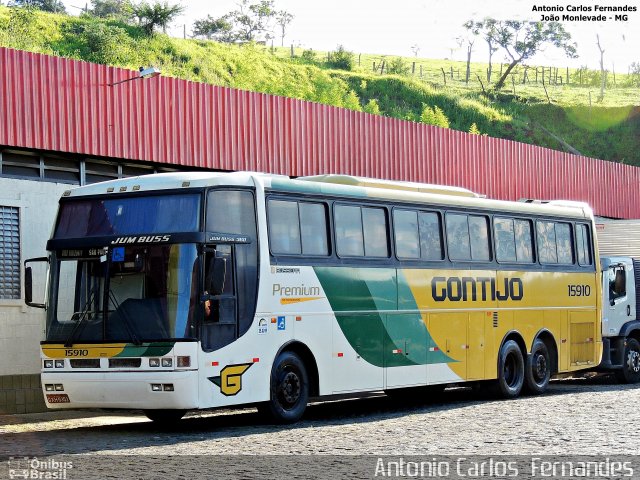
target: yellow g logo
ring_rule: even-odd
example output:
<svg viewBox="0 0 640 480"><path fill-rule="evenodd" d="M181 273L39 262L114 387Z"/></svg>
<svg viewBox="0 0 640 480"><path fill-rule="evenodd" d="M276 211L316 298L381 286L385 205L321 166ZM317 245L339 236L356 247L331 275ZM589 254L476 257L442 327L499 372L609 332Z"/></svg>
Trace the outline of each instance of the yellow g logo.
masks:
<svg viewBox="0 0 640 480"><path fill-rule="evenodd" d="M225 366L221 371L219 376L207 378L215 384L220 387L221 393L226 396L233 396L240 392L242 388L242 376L254 363L244 363L246 364L229 365Z"/></svg>

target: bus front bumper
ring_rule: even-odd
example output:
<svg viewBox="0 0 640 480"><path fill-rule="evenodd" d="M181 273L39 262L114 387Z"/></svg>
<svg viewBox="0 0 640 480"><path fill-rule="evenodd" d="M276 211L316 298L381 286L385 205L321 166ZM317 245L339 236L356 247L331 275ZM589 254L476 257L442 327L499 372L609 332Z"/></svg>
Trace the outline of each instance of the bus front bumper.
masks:
<svg viewBox="0 0 640 480"><path fill-rule="evenodd" d="M48 408L57 409L92 408L149 409L194 409L198 407L198 371L177 371L147 372L43 372L41 376L43 393Z"/></svg>

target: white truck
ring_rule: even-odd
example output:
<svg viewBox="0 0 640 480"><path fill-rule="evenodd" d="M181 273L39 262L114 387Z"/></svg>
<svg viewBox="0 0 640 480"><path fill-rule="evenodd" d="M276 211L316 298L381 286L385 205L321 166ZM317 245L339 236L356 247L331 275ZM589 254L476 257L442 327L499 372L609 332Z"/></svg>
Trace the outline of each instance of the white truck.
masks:
<svg viewBox="0 0 640 480"><path fill-rule="evenodd" d="M602 324L603 356L598 370L605 371L614 371L619 381L626 383L635 383L640 382L640 321L639 317L640 275L640 261L629 257L608 256L600 258L603 278L603 311Z"/></svg>

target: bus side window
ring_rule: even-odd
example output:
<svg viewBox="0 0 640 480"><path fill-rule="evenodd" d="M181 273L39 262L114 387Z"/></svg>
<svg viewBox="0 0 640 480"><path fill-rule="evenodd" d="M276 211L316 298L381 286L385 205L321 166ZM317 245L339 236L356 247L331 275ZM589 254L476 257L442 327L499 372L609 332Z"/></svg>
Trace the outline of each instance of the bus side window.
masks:
<svg viewBox="0 0 640 480"><path fill-rule="evenodd" d="M592 265L592 260L591 256L590 243L589 229L587 225L583 224L576 224L576 248L578 252L578 260L579 264L583 266L587 266Z"/></svg>

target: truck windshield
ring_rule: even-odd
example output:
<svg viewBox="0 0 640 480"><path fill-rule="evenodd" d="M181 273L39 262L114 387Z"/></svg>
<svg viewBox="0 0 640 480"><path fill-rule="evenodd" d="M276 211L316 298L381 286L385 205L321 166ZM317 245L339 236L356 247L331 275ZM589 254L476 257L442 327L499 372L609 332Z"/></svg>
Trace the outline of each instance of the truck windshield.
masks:
<svg viewBox="0 0 640 480"><path fill-rule="evenodd" d="M191 338L195 337L195 314L198 304L197 291L198 265L196 244L172 244L148 246L122 246L109 249L97 249L75 252L78 256L74 258L63 257L68 251L55 252L53 256L50 294L51 300L46 329L46 340L73 343L107 341L136 343L146 341Z"/></svg>

